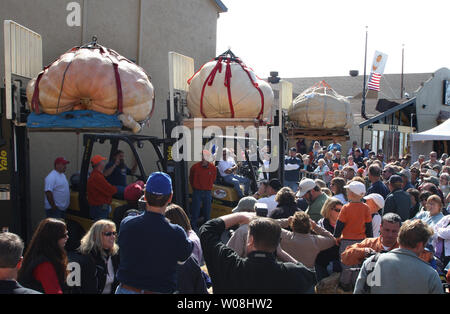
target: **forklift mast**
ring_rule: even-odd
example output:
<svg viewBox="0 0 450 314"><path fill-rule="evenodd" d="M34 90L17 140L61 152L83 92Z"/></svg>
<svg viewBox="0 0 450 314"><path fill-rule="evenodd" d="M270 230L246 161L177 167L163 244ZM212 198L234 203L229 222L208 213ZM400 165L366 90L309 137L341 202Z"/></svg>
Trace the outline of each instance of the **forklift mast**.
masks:
<svg viewBox="0 0 450 314"><path fill-rule="evenodd" d="M30 184L29 141L26 126L26 122L29 112L26 106L26 87L29 81L42 70L42 40L40 35L8 19L4 24L4 50L5 66L4 81L5 85L1 87L0 98L0 201L0 231L9 231L20 235L25 242L31 239Z"/></svg>

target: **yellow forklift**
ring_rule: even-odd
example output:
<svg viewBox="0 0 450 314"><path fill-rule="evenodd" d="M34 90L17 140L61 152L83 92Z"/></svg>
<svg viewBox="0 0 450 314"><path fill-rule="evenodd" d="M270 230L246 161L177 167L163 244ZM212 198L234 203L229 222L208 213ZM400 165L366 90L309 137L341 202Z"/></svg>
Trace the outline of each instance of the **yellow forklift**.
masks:
<svg viewBox="0 0 450 314"><path fill-rule="evenodd" d="M111 117L113 123L107 127L102 123L97 123L96 127L75 127L70 124L70 117L79 113L77 112L67 113L67 117L59 117L63 120L61 126L46 125L30 112L26 96L26 89L28 82L42 71L42 39L40 35L12 21L4 21L5 47L5 84L0 90L0 232L9 231L18 234L27 242L31 239L32 231L30 188L30 156L28 132L48 132L59 131L83 133L83 144L84 148L80 172L71 178L70 206L67 210L66 220L69 233L69 241L66 247L69 251L76 248L81 238L93 222L90 218L86 194L86 187L90 169L91 156L99 146L108 146L110 155L122 145L129 148L137 164L137 173L130 181L141 180L145 182L149 174L145 169L142 161L144 147L151 147L156 153L155 165L158 170L168 173L173 178L174 192L173 202L188 209L187 173L184 162L175 162L170 155L170 150L175 140L170 137L163 139L152 136L137 135L121 131L121 124L116 117ZM125 204L124 200L113 199L112 208ZM35 47L33 53L24 51L21 47ZM85 116L93 117L96 113L92 112ZM45 113L39 116L45 118ZM115 214L113 210L110 219Z"/></svg>

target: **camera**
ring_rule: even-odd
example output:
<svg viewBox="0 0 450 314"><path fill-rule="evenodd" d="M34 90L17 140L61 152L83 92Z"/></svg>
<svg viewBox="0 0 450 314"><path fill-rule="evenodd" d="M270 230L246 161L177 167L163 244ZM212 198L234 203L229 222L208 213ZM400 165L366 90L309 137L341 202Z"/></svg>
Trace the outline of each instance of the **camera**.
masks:
<svg viewBox="0 0 450 314"><path fill-rule="evenodd" d="M268 208L267 204L263 203L256 203L255 206L256 215L262 217L267 217L268 213Z"/></svg>

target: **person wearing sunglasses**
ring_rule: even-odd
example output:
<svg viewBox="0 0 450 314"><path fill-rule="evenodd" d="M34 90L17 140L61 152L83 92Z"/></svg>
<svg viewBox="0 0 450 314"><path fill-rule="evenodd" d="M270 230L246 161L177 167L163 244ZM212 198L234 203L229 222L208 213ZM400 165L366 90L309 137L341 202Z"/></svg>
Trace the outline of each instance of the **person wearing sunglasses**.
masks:
<svg viewBox="0 0 450 314"><path fill-rule="evenodd" d="M339 253L339 248L337 245L333 245L332 247L326 250L320 252L317 257L315 262L315 266L317 281L319 281L327 277L332 273L341 271ZM326 230L332 234L334 234L335 229L339 214L344 204L340 199L335 196L328 199L324 204L321 211L323 218L318 221L317 225L321 227Z"/></svg>
<svg viewBox="0 0 450 314"><path fill-rule="evenodd" d="M80 293L87 294L113 294L118 285L118 281L115 275L118 269L119 263L119 248L116 242L116 227L115 223L109 220L99 220L93 224L81 241L81 244L78 250L81 255L81 280Z"/></svg>

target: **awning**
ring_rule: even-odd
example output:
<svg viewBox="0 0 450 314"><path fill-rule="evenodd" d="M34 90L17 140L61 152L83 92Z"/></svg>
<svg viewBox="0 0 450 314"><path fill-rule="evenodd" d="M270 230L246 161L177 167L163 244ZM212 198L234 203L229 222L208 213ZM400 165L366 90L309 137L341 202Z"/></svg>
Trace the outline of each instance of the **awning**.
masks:
<svg viewBox="0 0 450 314"><path fill-rule="evenodd" d="M429 130L419 133L415 133L411 134L410 140L413 141L423 141L444 140L450 140L450 119L447 119L446 121L439 125Z"/></svg>
<svg viewBox="0 0 450 314"><path fill-rule="evenodd" d="M364 127L380 120L387 116L391 115L392 114L411 105L415 105L416 101L416 98L412 98L406 102L393 107L388 110L369 119L359 124L360 129L361 128L365 128Z"/></svg>

